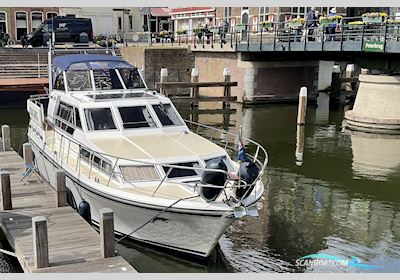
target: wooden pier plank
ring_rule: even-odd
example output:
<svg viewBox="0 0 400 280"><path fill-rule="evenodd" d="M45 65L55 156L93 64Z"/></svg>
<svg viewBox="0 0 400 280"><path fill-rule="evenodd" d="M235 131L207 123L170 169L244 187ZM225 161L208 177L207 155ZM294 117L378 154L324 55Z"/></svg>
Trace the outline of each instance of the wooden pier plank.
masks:
<svg viewBox="0 0 400 280"><path fill-rule="evenodd" d="M135 272L134 268L120 256L104 259L101 255L99 234L81 217L70 207L56 207L56 192L48 183L40 182L36 175L32 175L24 186L20 181L24 168L23 159L14 151L0 152L0 168L10 173L13 209L9 211L0 211L0 226L16 254L20 255L19 260L22 267L25 272L100 272ZM33 244L32 219L36 216L43 216L47 218L49 255L50 267L35 270L33 263Z"/></svg>

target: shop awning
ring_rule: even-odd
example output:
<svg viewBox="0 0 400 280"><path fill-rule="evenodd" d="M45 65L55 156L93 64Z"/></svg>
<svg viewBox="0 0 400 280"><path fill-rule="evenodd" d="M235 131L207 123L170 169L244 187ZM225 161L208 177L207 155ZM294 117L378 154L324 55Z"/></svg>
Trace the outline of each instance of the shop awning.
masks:
<svg viewBox="0 0 400 280"><path fill-rule="evenodd" d="M159 17L169 17L169 8L157 7L153 8L152 7L150 12L152 16Z"/></svg>

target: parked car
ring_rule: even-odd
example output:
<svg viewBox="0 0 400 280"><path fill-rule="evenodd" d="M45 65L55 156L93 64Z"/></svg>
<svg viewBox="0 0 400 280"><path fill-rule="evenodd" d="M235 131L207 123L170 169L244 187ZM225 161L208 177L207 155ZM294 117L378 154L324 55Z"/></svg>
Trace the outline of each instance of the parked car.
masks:
<svg viewBox="0 0 400 280"><path fill-rule="evenodd" d="M55 43L65 43L69 42L76 43L88 43L84 41L93 41L93 31L92 26L91 19L85 18L80 18L60 16L57 16L47 20L40 25L31 33L27 35L24 39L26 42L34 47L41 46L45 46L48 40L52 37L53 31L55 35ZM86 33L86 39L85 37L83 33ZM21 41L23 40L21 37Z"/></svg>

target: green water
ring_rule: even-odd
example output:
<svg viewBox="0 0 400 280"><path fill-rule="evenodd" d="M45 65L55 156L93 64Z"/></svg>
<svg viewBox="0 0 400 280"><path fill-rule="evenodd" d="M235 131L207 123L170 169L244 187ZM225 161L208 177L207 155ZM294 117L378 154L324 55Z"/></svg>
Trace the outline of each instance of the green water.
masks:
<svg viewBox="0 0 400 280"><path fill-rule="evenodd" d="M259 218L246 217L235 222L221 239L216 249L209 260L201 263L179 257L131 242L117 245L118 252L141 272L260 272L264 271L287 272L299 271L332 272L340 271L351 272L400 272L400 138L349 132L342 129L343 111L328 111L327 96L321 94L318 107L309 107L307 113L307 123L304 129L304 151L302 165L296 163L296 106L265 105L251 108L243 108L238 105L232 105L232 112L224 114L199 114L184 105L177 106L184 117L197 119L203 123L216 125L235 132L242 123L244 135L261 143L267 150L270 158L267 173L264 179L267 190L259 205ZM379 266L375 269L321 266L304 268L296 266L296 259L307 254L323 253L348 259L352 256L357 257L364 264ZM27 116L23 108L0 109L0 123L11 125L14 148L18 150L25 139ZM0 271L17 271L9 261L0 258ZM200 104L200 109L218 108L220 104Z"/></svg>

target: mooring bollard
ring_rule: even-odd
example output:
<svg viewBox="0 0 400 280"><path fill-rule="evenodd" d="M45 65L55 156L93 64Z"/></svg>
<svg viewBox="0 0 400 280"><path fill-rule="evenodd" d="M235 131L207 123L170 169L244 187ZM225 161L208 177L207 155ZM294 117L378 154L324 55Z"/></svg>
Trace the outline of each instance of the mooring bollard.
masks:
<svg viewBox="0 0 400 280"><path fill-rule="evenodd" d="M10 174L6 171L1 171L0 174L1 180L2 200L3 211L4 210L12 210L11 188L10 183Z"/></svg>
<svg viewBox="0 0 400 280"><path fill-rule="evenodd" d="M339 65L334 65L332 71L332 78L331 85L330 98L329 103L330 101L330 106L335 105L339 102L340 98L341 80L340 81L341 70Z"/></svg>
<svg viewBox="0 0 400 280"><path fill-rule="evenodd" d="M33 242L34 260L34 268L36 269L45 268L49 266L48 240L47 223L47 219L42 216L37 216L32 218Z"/></svg>
<svg viewBox="0 0 400 280"><path fill-rule="evenodd" d="M10 131L10 127L7 125L3 125L1 131L2 129L2 137L3 151L11 151L11 144Z"/></svg>
<svg viewBox="0 0 400 280"><path fill-rule="evenodd" d="M24 143L23 146L23 156L25 165L25 169L28 166L33 164L33 156L32 147L30 143Z"/></svg>
<svg viewBox="0 0 400 280"><path fill-rule="evenodd" d="M65 171L61 169L57 169L56 172L56 192L57 194L56 199L57 199L56 203L57 207L60 207L67 206L67 197L66 186L65 175Z"/></svg>
<svg viewBox="0 0 400 280"><path fill-rule="evenodd" d="M191 75L191 81L192 83L196 83L199 82L199 69L197 68L192 68ZM192 86L191 90L190 95L192 98L198 98L199 96L199 87L197 86Z"/></svg>
<svg viewBox="0 0 400 280"><path fill-rule="evenodd" d="M168 69L166 68L161 68L160 75L160 84L161 82L160 89L160 93L164 95L166 95L165 93L165 89L162 84L162 83L167 82L168 74Z"/></svg>
<svg viewBox="0 0 400 280"><path fill-rule="evenodd" d="M299 97L298 111L297 122L298 125L304 125L305 123L306 112L307 106L307 89L306 87L302 87L300 90Z"/></svg>
<svg viewBox="0 0 400 280"><path fill-rule="evenodd" d="M100 209L100 244L102 257L105 258L114 257L115 255L114 229L114 223L113 210L108 208L102 208L104 209Z"/></svg>

